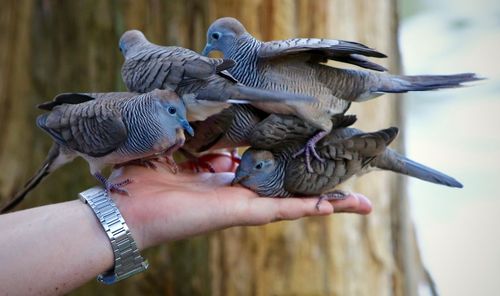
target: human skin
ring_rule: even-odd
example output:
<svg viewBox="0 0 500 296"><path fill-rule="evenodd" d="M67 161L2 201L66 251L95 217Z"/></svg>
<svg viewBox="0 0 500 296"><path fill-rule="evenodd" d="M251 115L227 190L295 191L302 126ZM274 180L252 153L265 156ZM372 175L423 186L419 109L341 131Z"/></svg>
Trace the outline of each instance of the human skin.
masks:
<svg viewBox="0 0 500 296"><path fill-rule="evenodd" d="M372 210L368 198L358 194L352 194L345 200L321 203L318 211L315 207L318 198L261 198L245 188L228 186L234 176L232 172L218 173L185 173L172 174L168 168L160 164L156 170L137 166L126 166L113 172L112 181L118 182L127 178L132 179L132 183L126 186L130 196L114 194L112 196L121 212L140 250L160 244L190 237L234 226L262 225L281 220L292 220L307 216L316 216L344 212L367 214ZM89 206L78 200L66 202L0 215L0 295L45 295L64 294L82 285L113 266L113 255L108 238ZM219 157L211 160L217 171L231 171L235 169L230 157Z"/></svg>

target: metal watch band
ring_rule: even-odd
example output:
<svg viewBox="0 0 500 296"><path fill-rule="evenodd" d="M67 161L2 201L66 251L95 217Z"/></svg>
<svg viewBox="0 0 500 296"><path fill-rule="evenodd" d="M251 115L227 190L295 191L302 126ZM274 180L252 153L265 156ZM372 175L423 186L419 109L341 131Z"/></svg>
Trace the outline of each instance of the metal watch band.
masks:
<svg viewBox="0 0 500 296"><path fill-rule="evenodd" d="M79 197L82 202L86 203L91 207L101 224L109 238L111 243L115 262L114 268L98 276L97 279L101 282L107 284L112 284L148 269L148 263L140 254L136 244L124 219L113 201L105 190L99 187L94 187L79 193Z"/></svg>

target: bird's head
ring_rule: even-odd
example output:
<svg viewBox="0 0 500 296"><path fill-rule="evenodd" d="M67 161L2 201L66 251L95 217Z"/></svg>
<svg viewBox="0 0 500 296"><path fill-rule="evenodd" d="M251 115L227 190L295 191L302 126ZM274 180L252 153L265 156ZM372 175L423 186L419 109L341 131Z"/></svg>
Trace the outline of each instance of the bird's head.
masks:
<svg viewBox="0 0 500 296"><path fill-rule="evenodd" d="M271 177L276 167L276 161L273 154L270 151L251 149L246 150L242 156L240 164L236 171L234 180L233 180L231 185L240 184L259 193L259 188Z"/></svg>
<svg viewBox="0 0 500 296"><path fill-rule="evenodd" d="M135 53L135 49L141 44L146 41L147 42L146 38L142 32L138 30L129 30L122 34L122 35L119 41L119 49L125 58L127 58L131 56Z"/></svg>
<svg viewBox="0 0 500 296"><path fill-rule="evenodd" d="M217 20L212 23L209 28L207 32L207 42L202 54L206 56L213 51L221 51L226 57L228 54L228 50L230 50L232 46L231 46L239 37L247 32L243 25L235 18L228 17L224 17Z"/></svg>
<svg viewBox="0 0 500 296"><path fill-rule="evenodd" d="M160 98L160 103L162 107L166 114L165 119L169 125L177 126L181 128L193 137L194 131L190 125L187 119L186 114L186 109L184 103L174 91L166 90L157 90L159 89L153 91L153 95L154 95Z"/></svg>

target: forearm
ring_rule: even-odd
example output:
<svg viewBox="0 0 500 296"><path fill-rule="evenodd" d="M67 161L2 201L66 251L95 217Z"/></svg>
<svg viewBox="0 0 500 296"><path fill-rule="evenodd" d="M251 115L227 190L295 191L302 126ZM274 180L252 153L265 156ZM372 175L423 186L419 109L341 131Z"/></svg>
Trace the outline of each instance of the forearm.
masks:
<svg viewBox="0 0 500 296"><path fill-rule="evenodd" d="M91 209L85 204L77 200L30 209L0 216L0 224L2 228L0 235L0 280L2 293L13 295L21 295L38 294L43 295L64 294L90 280L100 273L112 268L114 258L109 240Z"/></svg>
<svg viewBox="0 0 500 296"><path fill-rule="evenodd" d="M227 186L233 178L232 173L203 174L165 173L163 169L153 170L135 166L131 166L115 172L117 182L129 177L134 181L126 187L130 196L115 194L113 198L128 226L139 250L170 241L192 237L196 235L237 225L263 225L273 221L297 219L306 216L329 215L334 211L367 214L371 211L371 204L364 196L350 195L347 199L323 203L316 209L317 198L302 199L298 198L259 198L255 193L243 188ZM78 200L68 202L40 207L4 215L0 215L0 293L12 295L27 295L31 294L44 295L65 294L113 267L114 258L110 242L107 236L90 207Z"/></svg>

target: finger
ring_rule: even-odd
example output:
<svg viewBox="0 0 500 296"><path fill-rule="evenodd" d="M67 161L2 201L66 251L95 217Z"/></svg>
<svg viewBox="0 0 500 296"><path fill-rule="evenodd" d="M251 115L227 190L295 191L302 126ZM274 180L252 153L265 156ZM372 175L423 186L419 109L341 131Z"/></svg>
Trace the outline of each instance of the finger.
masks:
<svg viewBox="0 0 500 296"><path fill-rule="evenodd" d="M230 154L226 152L222 153L208 154L206 154L200 157L200 160L205 161L211 163L216 172L230 172L234 171L234 162Z"/></svg>
<svg viewBox="0 0 500 296"><path fill-rule="evenodd" d="M209 153L202 155L198 158L198 164L210 164L209 166L207 165L201 167L200 169L205 172L209 172L208 167L210 166L217 172L234 172L238 164L234 160L230 153L226 152L220 152L216 153ZM191 161L186 161L180 165L185 169L193 170L193 165L197 165Z"/></svg>
<svg viewBox="0 0 500 296"><path fill-rule="evenodd" d="M243 223L238 225L261 225L276 221L287 220L293 220L308 216L315 216L328 215L333 213L333 206L329 203L321 203L318 210L316 208L317 198L279 198L257 197L255 198L250 198L245 206L241 208L236 217L236 220Z"/></svg>
<svg viewBox="0 0 500 296"><path fill-rule="evenodd" d="M369 199L365 196L361 194L357 193L350 193L346 199L341 200L337 200L331 201L332 206L333 205L335 213L354 213L361 214L365 215L370 213L372 209L372 205Z"/></svg>

